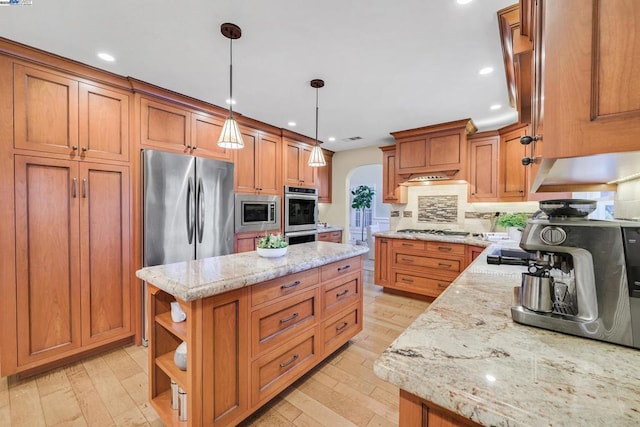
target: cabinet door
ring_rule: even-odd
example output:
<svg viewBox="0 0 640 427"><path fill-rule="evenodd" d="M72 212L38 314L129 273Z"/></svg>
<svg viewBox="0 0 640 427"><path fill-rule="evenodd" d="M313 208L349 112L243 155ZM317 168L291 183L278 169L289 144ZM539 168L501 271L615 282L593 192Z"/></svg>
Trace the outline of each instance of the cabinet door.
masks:
<svg viewBox="0 0 640 427"><path fill-rule="evenodd" d="M501 201L522 201L526 200L526 195L527 170L522 164L522 158L528 155L527 146L520 144L520 137L527 134L527 127L523 127L506 133L500 137L500 173L498 191L498 195Z"/></svg>
<svg viewBox="0 0 640 427"><path fill-rule="evenodd" d="M374 283L381 286L388 286L391 282L391 240L379 237L375 239L375 252L374 275Z"/></svg>
<svg viewBox="0 0 640 427"><path fill-rule="evenodd" d="M14 118L15 134L14 143L16 148L35 150L61 154L77 155L78 145L78 82L66 76L43 71L18 64L14 64Z"/></svg>
<svg viewBox="0 0 640 427"><path fill-rule="evenodd" d="M255 133L245 129L241 129L242 136L244 141L244 148L236 151L236 159L234 171L235 177L235 192L253 193L257 193L256 182L257 175L256 170L256 147L258 137Z"/></svg>
<svg viewBox="0 0 640 427"><path fill-rule="evenodd" d="M237 417L244 417L249 406L249 334L248 289L241 289L223 294L218 297L205 299L203 303L202 321L204 326L202 333L202 353L205 357L202 366L202 393L203 425L234 425L241 420ZM199 406L195 394L188 405Z"/></svg>
<svg viewBox="0 0 640 427"><path fill-rule="evenodd" d="M62 354L79 347L81 342L80 313L79 189L78 182L78 163L74 161L15 156L16 259L17 301L17 349L19 366Z"/></svg>
<svg viewBox="0 0 640 427"><path fill-rule="evenodd" d="M288 185L314 187L316 184L316 173L315 168L308 166L308 161L313 148L305 144L292 141L287 141L285 145L284 156L284 185Z"/></svg>
<svg viewBox="0 0 640 427"><path fill-rule="evenodd" d="M181 108L167 104L158 102L141 97L141 130L141 145L151 147L177 152L186 152L190 151L191 145L191 121L190 112Z"/></svg>
<svg viewBox="0 0 640 427"><path fill-rule="evenodd" d="M302 151L302 155L301 159L302 161L300 165L302 180L302 186L315 187L317 184L317 169L319 168L309 166L308 164L312 151L313 147L308 146L305 144L303 144L301 149Z"/></svg>
<svg viewBox="0 0 640 427"><path fill-rule="evenodd" d="M129 160L129 97L127 93L103 88L81 83L79 87L79 154L84 158L96 158L125 161Z"/></svg>
<svg viewBox="0 0 640 427"><path fill-rule="evenodd" d="M129 219L130 207L129 167L115 166L81 162L80 169L79 196L80 204L81 292L82 318L82 344L86 345L129 333L131 329L130 324L130 223Z"/></svg>
<svg viewBox="0 0 640 427"><path fill-rule="evenodd" d="M191 126L192 134L192 147L191 152L200 156L204 156L230 162L233 161L233 150L220 147L217 144L224 122L222 118L202 113L193 113Z"/></svg>
<svg viewBox="0 0 640 427"><path fill-rule="evenodd" d="M267 194L280 195L282 191L281 176L282 176L281 165L281 139L279 136L263 133L261 132L258 139L256 149L256 168L258 172L256 179L256 186L259 192L263 194Z"/></svg>
<svg viewBox="0 0 640 427"><path fill-rule="evenodd" d="M470 141L469 195L469 201L497 201L498 195L498 191L497 187L498 181L498 157L499 135L489 137L476 139Z"/></svg>
<svg viewBox="0 0 640 427"><path fill-rule="evenodd" d="M407 202L407 186L400 186L398 181L398 176L396 172L396 150L383 147L383 203L400 203L402 204Z"/></svg>
<svg viewBox="0 0 640 427"><path fill-rule="evenodd" d="M326 166L317 168L318 201L321 203L332 203L332 154L328 152L323 150L324 158L325 156Z"/></svg>

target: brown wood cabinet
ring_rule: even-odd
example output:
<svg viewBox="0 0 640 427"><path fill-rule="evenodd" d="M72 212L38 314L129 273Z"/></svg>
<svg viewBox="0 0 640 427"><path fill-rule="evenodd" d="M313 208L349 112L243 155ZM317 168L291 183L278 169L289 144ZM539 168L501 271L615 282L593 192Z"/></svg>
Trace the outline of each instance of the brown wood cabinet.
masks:
<svg viewBox="0 0 640 427"><path fill-rule="evenodd" d="M130 289L129 168L125 166L15 155L15 174L17 305L17 371L24 370L102 343L131 336Z"/></svg>
<svg viewBox="0 0 640 427"><path fill-rule="evenodd" d="M72 158L129 161L129 105L131 94L123 90L84 82L73 76L36 66L15 62L13 66L14 96L14 148L19 149L33 150L56 154L66 155Z"/></svg>
<svg viewBox="0 0 640 427"><path fill-rule="evenodd" d="M319 232L317 236L317 240L319 241L323 241L337 243L342 243L342 232L343 231L339 230L337 231L323 232Z"/></svg>
<svg viewBox="0 0 640 427"><path fill-rule="evenodd" d="M303 136L289 131L283 130L283 175L284 185L315 187L317 184L317 168L308 166L308 161L315 142L309 138Z"/></svg>
<svg viewBox="0 0 640 427"><path fill-rule="evenodd" d="M478 427L481 425L452 412L433 403L420 398L404 390L400 389L399 406L399 425L405 427Z"/></svg>
<svg viewBox="0 0 640 427"><path fill-rule="evenodd" d="M444 176L451 179L466 179L468 150L466 134L474 133L476 129L470 118L458 121L391 133L396 140L396 173L405 179L425 175Z"/></svg>
<svg viewBox="0 0 640 427"><path fill-rule="evenodd" d="M382 197L383 203L390 203L407 204L407 186L400 186L400 178L396 172L396 145L378 147L383 151L383 195Z"/></svg>
<svg viewBox="0 0 640 427"><path fill-rule="evenodd" d="M495 132L484 132L481 134L476 134L469 138L469 165L468 186L469 192L468 197L469 202L477 202L498 201L498 190L499 170L498 165L500 141L500 136Z"/></svg>
<svg viewBox="0 0 640 427"><path fill-rule="evenodd" d="M245 145L243 149L236 150L235 185L235 191L241 193L254 193L280 195L283 191L281 178L282 160L282 140L280 136L252 128L242 126L241 131Z"/></svg>
<svg viewBox="0 0 640 427"><path fill-rule="evenodd" d="M500 129L499 165L498 194L499 201L526 201L528 196L527 185L527 169L522 163L522 158L528 157L529 151L528 146L521 144L520 138L529 132L529 126L518 124Z"/></svg>
<svg viewBox="0 0 640 427"><path fill-rule="evenodd" d="M318 202L321 203L332 203L332 164L333 152L323 149L323 154L327 165L323 167L318 167L316 172L317 174Z"/></svg>
<svg viewBox="0 0 640 427"><path fill-rule="evenodd" d="M391 284L391 270L392 266L391 261L391 250L393 239L381 237L376 237L374 247L375 252L374 275L374 283L385 287Z"/></svg>
<svg viewBox="0 0 640 427"><path fill-rule="evenodd" d="M186 322L173 323L170 313L170 304L176 298L150 284L148 292L151 317L149 349L150 365L150 402L166 425L217 426L236 425L279 393L362 330L362 274L360 257L354 257L233 291L190 302L178 301L187 315ZM170 409L170 383L172 379L188 394L187 422L178 422L177 411ZM180 371L173 362L174 351L181 342L187 342L187 371Z"/></svg>
<svg viewBox="0 0 640 427"><path fill-rule="evenodd" d="M234 150L218 147L217 143L225 118L186 107L175 102L138 95L140 106L141 146L179 153L190 154L227 161L233 161Z"/></svg>
<svg viewBox="0 0 640 427"><path fill-rule="evenodd" d="M482 246L467 245L466 247L465 258L465 267L471 264L486 248Z"/></svg>

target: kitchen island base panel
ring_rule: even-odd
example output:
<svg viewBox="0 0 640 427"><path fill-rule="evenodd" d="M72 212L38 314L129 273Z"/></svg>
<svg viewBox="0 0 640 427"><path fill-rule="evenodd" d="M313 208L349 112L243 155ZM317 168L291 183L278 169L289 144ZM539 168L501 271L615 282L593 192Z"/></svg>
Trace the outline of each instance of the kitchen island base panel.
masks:
<svg viewBox="0 0 640 427"><path fill-rule="evenodd" d="M414 395L404 390L400 389L399 408L399 426L406 427L478 427L481 425L476 423L451 412L441 407Z"/></svg>
<svg viewBox="0 0 640 427"><path fill-rule="evenodd" d="M219 426L236 425L341 347L362 330L362 263L359 255L315 268L311 277L325 276L319 284L251 307L253 287L246 287L192 301L183 301L150 283L148 287L148 303L151 316L149 351L149 391L151 404L166 425L191 426ZM261 347L255 342L264 326L255 321L272 312L284 321L297 314L294 319L305 317L303 321L282 331L265 329L268 336L265 341L278 341L278 345ZM188 394L187 421L178 421L178 411L172 410L170 397L171 379ZM173 362L175 351L182 341L187 342L187 371L181 371ZM170 303L176 299L187 315L185 322L173 322L170 316ZM307 300L309 295L313 296L313 316L303 315L301 303ZM324 306L325 295L340 295L336 301ZM292 278L282 275L282 283L286 285ZM263 289L257 283L254 289ZM299 277L301 273L295 273L291 276Z"/></svg>

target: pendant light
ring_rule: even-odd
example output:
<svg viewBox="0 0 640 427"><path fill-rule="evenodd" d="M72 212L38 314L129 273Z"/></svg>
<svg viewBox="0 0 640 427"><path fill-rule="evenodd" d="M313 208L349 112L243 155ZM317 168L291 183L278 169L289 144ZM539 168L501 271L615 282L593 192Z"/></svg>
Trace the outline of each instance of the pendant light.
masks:
<svg viewBox="0 0 640 427"><path fill-rule="evenodd" d="M313 79L310 83L311 87L316 88L316 118L315 141L315 145L312 150L308 163L309 167L321 167L326 166L326 162L323 155L322 150L319 144L318 137L318 110L319 112L318 103L318 89L324 87L324 81L320 79Z"/></svg>
<svg viewBox="0 0 640 427"><path fill-rule="evenodd" d="M244 143L237 122L233 117L232 78L232 46L233 40L241 37L241 29L237 25L230 23L225 23L221 25L221 33L230 40L230 76L229 80L230 84L229 115L226 119L223 126L217 145L224 148L233 149L240 149L244 147Z"/></svg>

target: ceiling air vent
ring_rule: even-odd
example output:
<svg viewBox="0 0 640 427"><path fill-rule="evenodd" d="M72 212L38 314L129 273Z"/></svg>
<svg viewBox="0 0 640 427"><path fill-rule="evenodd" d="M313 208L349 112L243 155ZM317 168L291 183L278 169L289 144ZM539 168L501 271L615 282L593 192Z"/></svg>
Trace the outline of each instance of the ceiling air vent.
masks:
<svg viewBox="0 0 640 427"><path fill-rule="evenodd" d="M356 137L351 137L343 139L343 141L348 142L356 141L359 140L363 139L363 138L359 136L354 136Z"/></svg>

